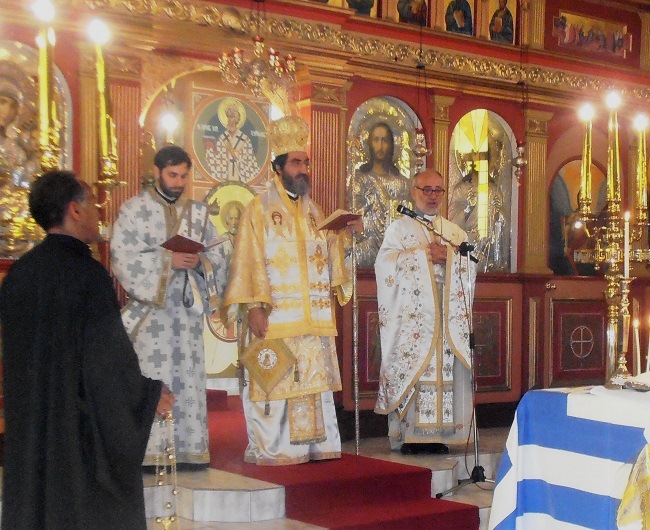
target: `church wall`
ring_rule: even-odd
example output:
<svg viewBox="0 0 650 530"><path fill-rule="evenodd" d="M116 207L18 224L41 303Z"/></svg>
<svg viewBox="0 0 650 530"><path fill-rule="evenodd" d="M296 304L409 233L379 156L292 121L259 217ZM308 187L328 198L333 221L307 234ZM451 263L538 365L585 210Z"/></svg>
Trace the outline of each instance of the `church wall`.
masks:
<svg viewBox="0 0 650 530"><path fill-rule="evenodd" d="M557 172L568 160L580 159L583 129L575 113L584 97L600 107L594 126L594 163L606 170L607 117L601 101L609 84L627 86L630 98L619 114L624 204L632 191L633 167L630 157L635 140L629 126L630 108L650 109L650 75L641 69L641 35L648 32L638 13L595 2L558 0L534 3L534 13L543 13L543 20L524 22L525 10L520 10L516 39L526 46L494 44L484 38L460 36L445 31L356 16L348 9L309 2L267 0L263 5L268 17L288 17L311 25L285 37L275 28L266 39L283 53L293 53L298 60L299 112L310 121L314 146L314 196L327 213L344 204L347 130L355 109L370 97L388 95L401 99L413 109L425 126L429 147L435 149L429 160L446 162L440 152L449 148L435 144L435 126L442 124L449 136L463 114L479 107L498 113L512 128L517 140L527 140L528 168L524 170L519 190L518 233L519 262L516 274L482 275L478 295L488 313L502 317L507 346L494 361L495 373L485 375L496 382L479 393L479 402L515 401L527 388L571 382L552 373L559 361L552 356L553 309L555 301L577 299L602 303L602 287L598 280L568 278L559 283L544 268L549 225L531 215L532 208L548 209L548 191ZM148 151L145 164L140 162L141 140L138 116L160 89L176 75L208 67L217 84L221 82L215 66L220 53L239 45L250 55L250 29L235 22L229 28L213 19L199 22L188 13L165 14L150 2L142 1L143 14L128 11L121 0L92 9L86 0L66 0L61 3L68 14L74 5L77 15L56 22L57 40L53 59L63 73L72 93L74 169L92 183L97 173L93 55L82 26L85 18L105 15L117 29L115 39L105 48L119 141L120 176L128 185L117 192L107 214L112 221L121 202L138 192L141 177L150 167ZM553 18L562 10L625 25L632 38L632 51L624 58L562 47L552 35ZM14 39L32 47L37 27L21 1L11 0L0 9L3 39ZM351 314L346 311L340 315L343 350L341 360L347 395L343 403L351 407ZM220 13L249 15L251 2L204 2L184 0L179 4L220 9ZM427 93L421 92L418 104L417 75L413 53L421 41L425 51L435 55L425 68ZM373 274L360 278L365 311L372 312ZM639 315L650 307L649 289L638 279L633 292L639 303ZM454 98L438 117L432 97ZM196 187L196 198L202 199L211 187L207 178ZM364 406L371 409L373 396L369 387L364 390ZM544 26L539 45L534 37L532 27ZM332 30L334 37L320 38L324 28ZM635 275L647 275L645 267L636 266ZM439 25L437 14L432 12L431 26ZM244 94L242 87L231 86L232 93ZM540 250L532 265L529 258L533 250ZM401 57L399 51L408 47L412 50ZM520 77L520 68L530 73Z"/></svg>

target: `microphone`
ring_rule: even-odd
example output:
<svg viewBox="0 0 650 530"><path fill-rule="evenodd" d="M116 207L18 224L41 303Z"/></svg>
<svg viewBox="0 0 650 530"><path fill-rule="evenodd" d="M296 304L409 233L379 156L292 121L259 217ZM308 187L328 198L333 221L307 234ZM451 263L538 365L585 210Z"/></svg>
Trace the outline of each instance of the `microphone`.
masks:
<svg viewBox="0 0 650 530"><path fill-rule="evenodd" d="M463 242L458 246L458 250L461 255L465 255L468 253L470 253L475 250L475 245L473 245L467 242Z"/></svg>
<svg viewBox="0 0 650 530"><path fill-rule="evenodd" d="M419 214L405 206L401 204L399 204L396 209L398 213L408 216L426 225L431 227L432 225L431 221L425 217Z"/></svg>
<svg viewBox="0 0 650 530"><path fill-rule="evenodd" d="M475 256L470 253L475 250L475 246L467 242L462 242L457 248L457 249L461 256L468 257L475 263L479 263L479 259Z"/></svg>
<svg viewBox="0 0 650 530"><path fill-rule="evenodd" d="M467 242L463 242L459 245L455 245L448 239L434 229L433 224L430 220L401 204L399 204L396 209L398 213L408 216L425 225L443 240L453 246L462 256L467 257L473 262L478 263L480 260L471 254L475 247Z"/></svg>

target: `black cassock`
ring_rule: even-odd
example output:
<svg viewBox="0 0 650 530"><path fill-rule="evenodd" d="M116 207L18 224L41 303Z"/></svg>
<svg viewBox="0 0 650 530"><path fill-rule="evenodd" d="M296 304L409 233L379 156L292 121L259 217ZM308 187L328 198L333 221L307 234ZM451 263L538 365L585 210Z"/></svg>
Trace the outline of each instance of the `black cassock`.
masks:
<svg viewBox="0 0 650 530"><path fill-rule="evenodd" d="M4 377L4 399L6 427L3 484L2 530L36 529L125 530L146 528L141 466L161 389L161 382L144 377L140 371L136 354L124 329L112 281L106 270L93 258L87 245L71 236L49 234L42 243L26 254L13 265L0 287L0 315Z"/></svg>

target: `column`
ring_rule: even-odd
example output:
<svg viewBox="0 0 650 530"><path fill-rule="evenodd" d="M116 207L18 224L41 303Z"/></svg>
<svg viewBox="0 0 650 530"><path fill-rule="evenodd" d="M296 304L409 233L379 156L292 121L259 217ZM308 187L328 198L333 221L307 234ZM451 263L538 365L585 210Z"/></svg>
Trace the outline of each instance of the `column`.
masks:
<svg viewBox="0 0 650 530"><path fill-rule="evenodd" d="M519 272L545 274L550 272L548 265L548 199L546 169L547 147L547 125L553 114L549 112L528 110L525 112L526 128L526 153L528 164L523 176L522 186L524 191L523 218L524 231L523 236L524 246L519 268Z"/></svg>
<svg viewBox="0 0 650 530"><path fill-rule="evenodd" d="M545 0L523 0L519 10L516 23L520 26L521 46L528 46L535 49L544 49L544 34Z"/></svg>
<svg viewBox="0 0 650 530"><path fill-rule="evenodd" d="M330 59L320 60L320 65L307 59L297 74L297 81L300 98L297 105L301 116L306 120L310 127L312 183L311 197L321 206L326 215L345 204L346 159L347 119L346 95L351 85L350 80L352 73L344 62Z"/></svg>
<svg viewBox="0 0 650 530"><path fill-rule="evenodd" d="M449 109L455 100L455 97L444 96L440 95L433 95L432 99L434 111L433 150L432 158L433 162L433 168L437 170L443 177L448 188L449 156L449 136L450 126ZM444 200L442 214L444 217L447 213L447 202Z"/></svg>

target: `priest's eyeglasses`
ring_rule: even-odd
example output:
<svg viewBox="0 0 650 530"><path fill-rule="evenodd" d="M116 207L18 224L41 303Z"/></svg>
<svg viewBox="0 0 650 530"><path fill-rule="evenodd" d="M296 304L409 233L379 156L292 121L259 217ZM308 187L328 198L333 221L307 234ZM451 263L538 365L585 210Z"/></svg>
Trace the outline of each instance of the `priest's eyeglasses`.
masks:
<svg viewBox="0 0 650 530"><path fill-rule="evenodd" d="M430 196L434 194L438 196L444 195L446 190L442 188L436 187L437 188L427 187L422 188L417 186L413 186L419 190L426 196Z"/></svg>

